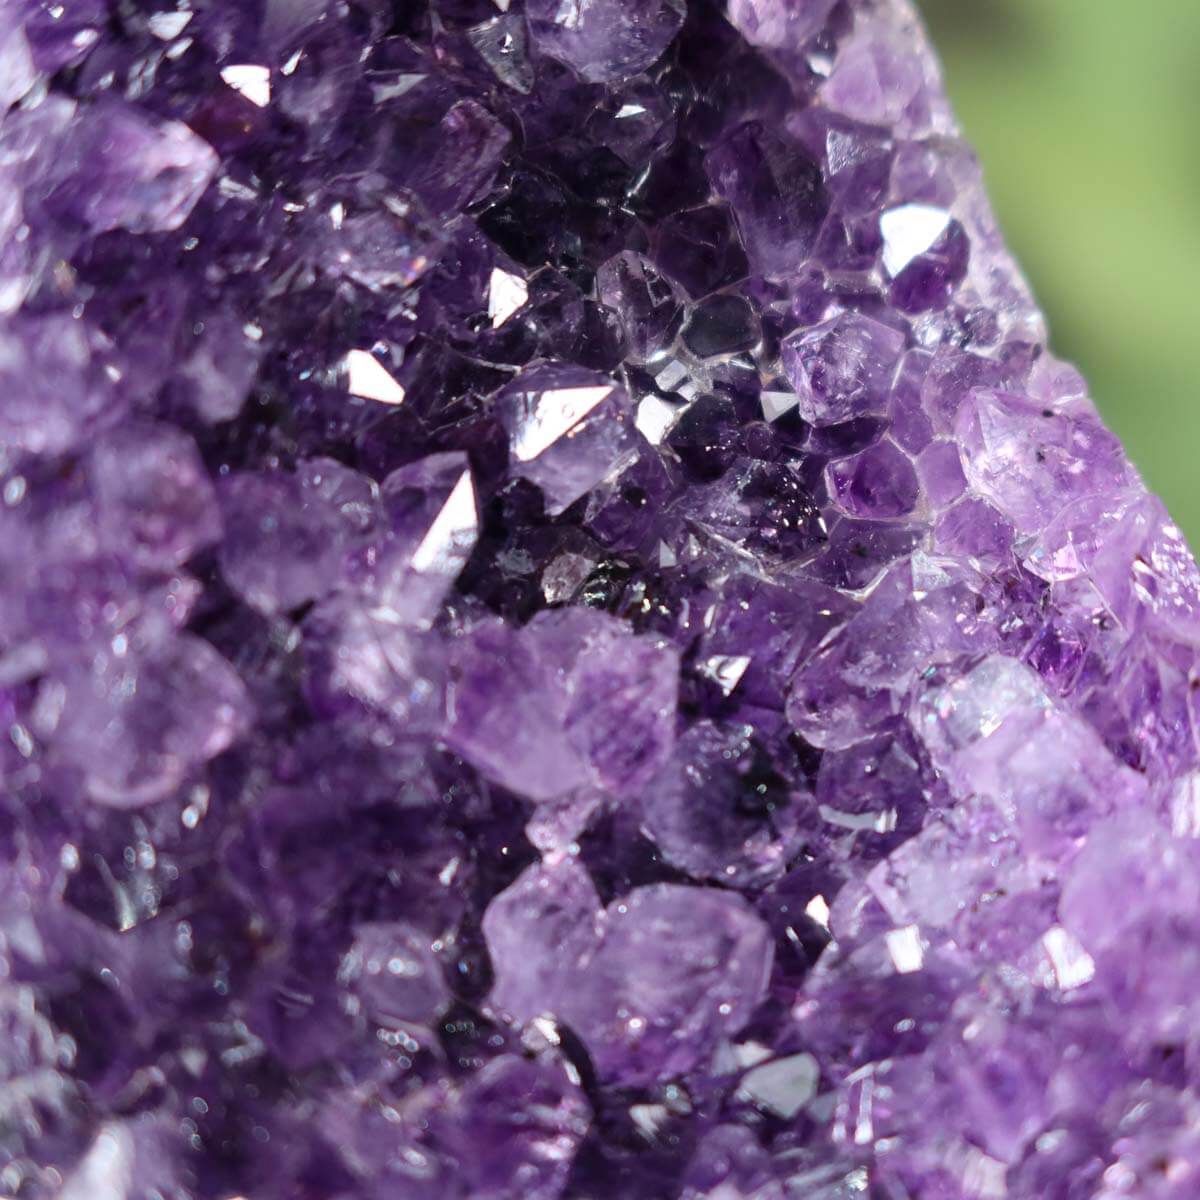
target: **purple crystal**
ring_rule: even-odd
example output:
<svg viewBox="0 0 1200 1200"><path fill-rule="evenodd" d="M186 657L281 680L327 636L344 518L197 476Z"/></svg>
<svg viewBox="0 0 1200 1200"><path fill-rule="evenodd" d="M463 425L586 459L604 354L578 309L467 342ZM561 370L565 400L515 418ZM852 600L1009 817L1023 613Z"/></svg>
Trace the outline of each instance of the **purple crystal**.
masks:
<svg viewBox="0 0 1200 1200"><path fill-rule="evenodd" d="M293 609L330 592L336 585L341 563L357 538L368 530L374 520L375 484L330 459L313 459L302 464L297 472L233 473L220 481L223 517L229 533L220 550L221 567L228 585L251 607L269 613Z"/></svg>
<svg viewBox="0 0 1200 1200"><path fill-rule="evenodd" d="M5 448L17 453L58 454L70 449L96 430L114 406L112 382L104 373L103 340L85 324L62 312L13 318L0 335L0 383L7 399L0 409L0 430Z"/></svg>
<svg viewBox="0 0 1200 1200"><path fill-rule="evenodd" d="M787 782L744 726L724 727L698 722L681 739L672 760L645 788L643 829L669 862L692 876L742 886L778 875L798 847L799 834L795 808L810 798L789 794ZM707 670L722 691L735 691L748 665L746 656L726 655L706 659Z"/></svg>
<svg viewBox="0 0 1200 1200"><path fill-rule="evenodd" d="M1200 972L1200 574L1179 532L1102 424L1077 373L1048 353L1042 319L1001 239L908 0L270 0L177 6L14 0L0 19L0 1082L0 1192L17 1197L320 1200L1026 1200L1194 1196L1200 1164L1194 1040Z"/></svg>
<svg viewBox="0 0 1200 1200"><path fill-rule="evenodd" d="M752 266L768 278L779 278L799 269L807 259L828 206L820 169L803 147L756 122L739 127L708 153L706 165L715 190L732 206Z"/></svg>
<svg viewBox="0 0 1200 1200"><path fill-rule="evenodd" d="M440 965L423 931L398 922L378 922L360 926L350 949L340 964L337 978L359 1002L371 1019L385 1025L398 1022L432 1023L450 1000Z"/></svg>
<svg viewBox="0 0 1200 1200"><path fill-rule="evenodd" d="M738 237L731 212L725 204L708 204L670 213L656 226L653 234L656 261L669 278L677 281L694 297L702 297L721 286L745 279L748 269L745 252Z"/></svg>
<svg viewBox="0 0 1200 1200"><path fill-rule="evenodd" d="M639 74L651 66L659 59L681 27L685 13L684 0L574 0L565 6L558 0L530 0L525 9L533 41L544 53L572 67L587 81L601 83Z"/></svg>
<svg viewBox="0 0 1200 1200"><path fill-rule="evenodd" d="M603 615L582 609L542 613L520 631L490 621L468 632L453 653L447 740L455 750L512 791L536 801L559 798L586 785L602 784L616 793L645 781L673 743L678 671L674 650L651 639L632 637L622 625ZM522 712L512 704L511 680L520 678L532 711Z"/></svg>
<svg viewBox="0 0 1200 1200"><path fill-rule="evenodd" d="M423 626L432 623L446 594L463 569L477 541L479 520L476 494L467 457L458 451L430 456L389 473L379 488L387 533L364 556L363 573L371 600L380 606L390 621L411 626Z"/></svg>
<svg viewBox="0 0 1200 1200"><path fill-rule="evenodd" d="M577 1151L590 1126L589 1104L575 1074L562 1061L536 1061L510 1054L484 1065L460 1092L456 1101L436 1124L441 1151L455 1164L461 1189L451 1194L467 1197L495 1197L499 1200L557 1200L565 1189Z"/></svg>
<svg viewBox="0 0 1200 1200"><path fill-rule="evenodd" d="M709 358L751 349L760 337L756 314L748 301L736 295L718 295L706 299L694 308L682 335L684 344L696 357Z"/></svg>
<svg viewBox="0 0 1200 1200"><path fill-rule="evenodd" d="M618 382L594 372L555 364L535 367L523 373L495 398L496 413L507 434L513 474L534 483L542 490L550 513L561 512L612 473L635 451L636 443L628 413L628 399Z"/></svg>
<svg viewBox="0 0 1200 1200"><path fill-rule="evenodd" d="M44 681L38 732L44 734L55 756L83 771L87 793L104 803L119 807L142 805L174 793L190 771L225 751L244 731L250 716L244 688L233 668L206 642L186 634L140 654L119 635L112 646L55 682Z"/></svg>
<svg viewBox="0 0 1200 1200"><path fill-rule="evenodd" d="M848 312L817 326L796 331L785 340L782 350L782 363L798 398L797 412L813 425L841 424L851 419L884 413L893 374L904 345L904 334L865 315Z"/></svg>
<svg viewBox="0 0 1200 1200"><path fill-rule="evenodd" d="M660 273L642 256L626 250L600 266L596 273L596 291L601 302L618 314L625 331L628 355L632 359L649 360L668 348L678 330L681 319L682 301L678 287Z"/></svg>
<svg viewBox="0 0 1200 1200"><path fill-rule="evenodd" d="M494 901L484 920L502 988L501 999L519 1012L546 1011L563 1016L583 1039L603 1078L633 1086L670 1078L703 1065L723 1036L744 1027L764 993L771 963L771 947L766 927L741 897L720 891L662 884L636 889L602 911L592 908L593 894L584 876L578 883L568 874L561 883L549 876L520 881ZM675 939L687 939L688 953L675 953ZM530 964L542 969L532 980L526 974Z"/></svg>
<svg viewBox="0 0 1200 1200"><path fill-rule="evenodd" d="M561 1010L574 990L584 963L591 960L601 940L602 905L588 872L573 857L557 860L551 859L528 868L511 886L491 900L482 921L496 976L490 997L494 1005L524 1024L542 1014Z"/></svg>
<svg viewBox="0 0 1200 1200"><path fill-rule="evenodd" d="M54 209L97 234L120 228L139 233L176 230L183 224L216 173L219 161L212 149L182 122L155 123L139 109L117 100L101 99L79 112L61 150L62 158L55 168L56 184L50 201Z"/></svg>
<svg viewBox="0 0 1200 1200"><path fill-rule="evenodd" d="M799 47L813 35L819 33L836 0L805 0L801 3L782 4L772 0L730 0L728 7L728 19L750 44L770 48L785 49Z"/></svg>
<svg viewBox="0 0 1200 1200"><path fill-rule="evenodd" d="M108 552L146 570L171 572L221 536L221 524L214 489L191 439L174 428L128 424L101 437L91 452L91 474L97 524L101 540Z"/></svg>
<svg viewBox="0 0 1200 1200"><path fill-rule="evenodd" d="M912 461L893 443L885 439L851 459L834 461L828 469L828 481L831 494L845 511L856 516L887 518L904 516L915 509L920 499L920 485Z"/></svg>
<svg viewBox="0 0 1200 1200"><path fill-rule="evenodd" d="M718 1126L702 1140L686 1170L680 1195L681 1200L701 1200L705 1197L728 1196L732 1200L783 1200L782 1186L771 1166L769 1156L749 1130L735 1125Z"/></svg>

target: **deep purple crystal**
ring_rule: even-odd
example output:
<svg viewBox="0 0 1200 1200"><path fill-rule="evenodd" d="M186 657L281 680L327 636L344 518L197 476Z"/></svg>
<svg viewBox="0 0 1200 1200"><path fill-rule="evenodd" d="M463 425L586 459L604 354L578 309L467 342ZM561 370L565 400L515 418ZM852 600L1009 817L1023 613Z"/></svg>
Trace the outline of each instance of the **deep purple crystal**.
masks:
<svg viewBox="0 0 1200 1200"><path fill-rule="evenodd" d="M1041 317L1004 246L908 0L212 0L203 4L11 1L0 16L0 1157L0 1193L25 1200L851 1200L1192 1200L1200 1185L1196 1048L1200 970L1200 575L1179 532L1101 423L1077 373L1049 355Z"/></svg>

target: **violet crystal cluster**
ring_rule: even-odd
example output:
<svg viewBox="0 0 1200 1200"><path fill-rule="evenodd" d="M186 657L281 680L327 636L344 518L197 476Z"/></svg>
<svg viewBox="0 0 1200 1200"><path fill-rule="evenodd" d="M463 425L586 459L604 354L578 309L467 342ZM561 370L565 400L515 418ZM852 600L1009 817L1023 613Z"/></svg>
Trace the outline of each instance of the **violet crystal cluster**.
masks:
<svg viewBox="0 0 1200 1200"><path fill-rule="evenodd" d="M4 0L0 29L0 1195L29 1200L1192 1200L1200 1193L1200 577L1180 535L1099 420L1078 375L1047 353L1042 319L1001 239L908 0Z"/></svg>

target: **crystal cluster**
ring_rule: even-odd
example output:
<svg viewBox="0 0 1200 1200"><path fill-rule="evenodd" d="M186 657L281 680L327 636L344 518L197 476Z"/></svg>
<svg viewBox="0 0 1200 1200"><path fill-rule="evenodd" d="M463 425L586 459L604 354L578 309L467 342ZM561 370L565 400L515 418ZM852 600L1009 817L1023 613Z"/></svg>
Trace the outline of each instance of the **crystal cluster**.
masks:
<svg viewBox="0 0 1200 1200"><path fill-rule="evenodd" d="M1200 1193L1200 576L1180 535L1100 422L1078 375L1047 353L1042 320L1001 239L908 0L7 0L0 11L0 1195L92 1200L1190 1200Z"/></svg>

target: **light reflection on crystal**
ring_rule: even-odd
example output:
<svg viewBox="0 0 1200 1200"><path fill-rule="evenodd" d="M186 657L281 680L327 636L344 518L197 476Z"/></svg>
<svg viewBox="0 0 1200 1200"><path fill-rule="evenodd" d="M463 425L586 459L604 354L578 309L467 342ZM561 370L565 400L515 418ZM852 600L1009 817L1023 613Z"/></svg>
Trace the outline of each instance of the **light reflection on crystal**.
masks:
<svg viewBox="0 0 1200 1200"><path fill-rule="evenodd" d="M190 12L160 12L149 15L148 24L152 33L157 37L165 41L170 41L179 36L193 18L194 14Z"/></svg>
<svg viewBox="0 0 1200 1200"><path fill-rule="evenodd" d="M222 69L221 78L234 90L246 98L250 103L260 108L268 106L271 99L270 68L255 64L235 64Z"/></svg>
<svg viewBox="0 0 1200 1200"><path fill-rule="evenodd" d="M513 449L518 461L529 461L536 458L561 438L566 435L613 392L612 386L551 389L539 394L534 401L530 415L523 423L514 440Z"/></svg>
<svg viewBox="0 0 1200 1200"><path fill-rule="evenodd" d="M924 952L919 928L915 926L907 926L901 929L891 930L885 935L885 939L889 955L898 974L908 974L922 970L924 963Z"/></svg>
<svg viewBox="0 0 1200 1200"><path fill-rule="evenodd" d="M943 209L923 204L909 204L883 212L880 217L880 228L883 238L882 263L889 275L896 277L915 259L931 248L949 226L950 214Z"/></svg>
<svg viewBox="0 0 1200 1200"><path fill-rule="evenodd" d="M419 572L437 571L456 576L474 544L478 529L478 518L474 486L469 472L463 472L442 509L412 556L412 569Z"/></svg>
<svg viewBox="0 0 1200 1200"><path fill-rule="evenodd" d="M679 411L678 407L653 394L644 398L639 405L635 422L637 428L652 445L659 445L674 423Z"/></svg>
<svg viewBox="0 0 1200 1200"><path fill-rule="evenodd" d="M402 404L405 399L405 390L375 356L368 351L355 349L348 352L345 361L348 391L352 395L390 405Z"/></svg>
<svg viewBox="0 0 1200 1200"><path fill-rule="evenodd" d="M800 1054L768 1062L752 1069L743 1076L737 1094L761 1106L783 1120L792 1120L815 1096L820 1073L818 1063L810 1054Z"/></svg>
<svg viewBox="0 0 1200 1200"><path fill-rule="evenodd" d="M1054 926L1041 939L1051 961L1057 986L1064 992L1080 987L1091 981L1095 974L1095 963L1075 938L1060 926Z"/></svg>
<svg viewBox="0 0 1200 1200"><path fill-rule="evenodd" d="M490 279L488 305L488 312L493 328L499 328L516 312L523 306L528 298L528 289L524 280L518 276L494 267Z"/></svg>

